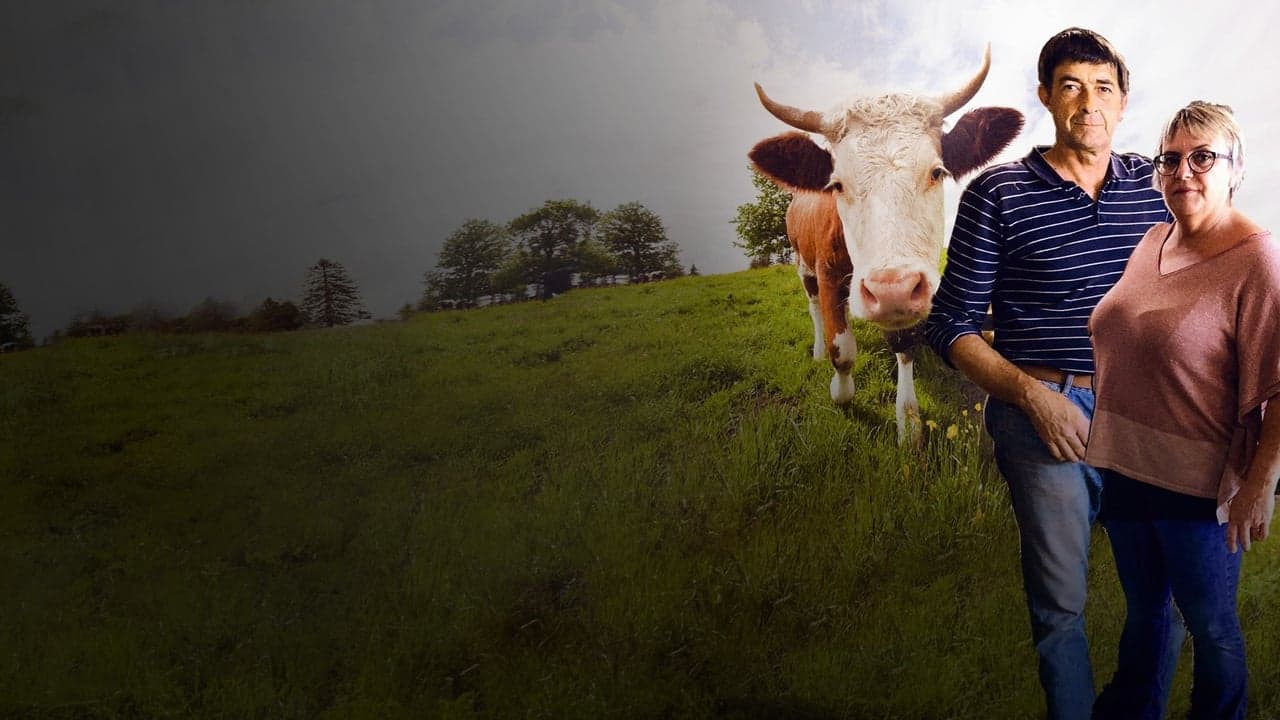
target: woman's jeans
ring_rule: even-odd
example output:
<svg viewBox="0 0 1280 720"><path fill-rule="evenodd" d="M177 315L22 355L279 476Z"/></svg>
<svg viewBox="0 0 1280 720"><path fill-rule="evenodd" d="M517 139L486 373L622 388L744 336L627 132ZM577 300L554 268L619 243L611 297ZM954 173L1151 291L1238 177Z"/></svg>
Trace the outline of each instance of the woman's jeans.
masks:
<svg viewBox="0 0 1280 720"><path fill-rule="evenodd" d="M1095 718L1161 719L1164 698L1168 692L1168 661L1163 649L1170 621L1169 599L1171 594L1194 641L1193 686L1189 718L1236 719L1245 717L1247 674L1243 639L1236 609L1236 602L1241 553L1229 554L1225 540L1226 526L1211 520L1106 519L1102 520L1111 543L1118 575L1126 596L1127 616L1120 643L1118 671L1098 699Z"/></svg>
<svg viewBox="0 0 1280 720"><path fill-rule="evenodd" d="M1039 674L1051 720L1080 720L1090 718L1095 692L1084 618L1086 596L1090 529L1100 507L1101 479L1097 470L1082 463L1056 461L1022 409L992 397L987 402L983 420L994 443L996 463L1008 486L1020 537L1022 574L1034 645L1039 659ZM1072 386L1069 379L1065 386L1043 381L1045 385L1065 395L1091 419L1094 408L1093 391ZM1169 631L1176 639L1168 644L1169 679L1172 675L1183 634L1180 624Z"/></svg>

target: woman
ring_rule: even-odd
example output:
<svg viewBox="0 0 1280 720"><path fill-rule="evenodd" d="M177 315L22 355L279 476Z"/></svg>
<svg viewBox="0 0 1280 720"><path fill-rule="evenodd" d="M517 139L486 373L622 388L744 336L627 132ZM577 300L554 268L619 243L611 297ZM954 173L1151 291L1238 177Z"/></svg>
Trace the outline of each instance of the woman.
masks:
<svg viewBox="0 0 1280 720"><path fill-rule="evenodd" d="M1229 107L1196 101L1176 112L1161 134L1154 179L1175 221L1153 226L1136 247L1119 282L1099 302L1089 321L1095 351L1097 404L1085 461L1103 470L1102 518L1128 607L1119 649L1119 668L1094 705L1094 718L1162 718L1164 648L1172 595L1193 638L1194 664L1190 718L1244 718L1247 670L1236 604L1241 549L1266 538L1273 512L1276 479L1280 474L1280 412L1262 413L1280 390L1280 249L1267 231L1233 207L1232 198L1244 175L1244 139Z"/></svg>

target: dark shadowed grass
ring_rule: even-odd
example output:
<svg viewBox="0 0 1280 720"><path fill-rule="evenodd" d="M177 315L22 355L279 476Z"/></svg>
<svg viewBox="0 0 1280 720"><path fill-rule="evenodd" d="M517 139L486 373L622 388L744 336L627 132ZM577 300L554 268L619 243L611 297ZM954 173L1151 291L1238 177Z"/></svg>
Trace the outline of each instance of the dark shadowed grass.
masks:
<svg viewBox="0 0 1280 720"><path fill-rule="evenodd" d="M420 316L409 323L265 337L130 337L70 342L59 347L0 357L0 553L0 715L36 718L144 717L383 718L454 717L1027 718L1042 712L1017 569L1017 543L1004 488L990 466L973 393L929 354L917 363L924 417L931 425L921 451L898 449L893 428L893 361L874 332L859 331L858 397L850 409L833 408L826 396L829 366L809 360L811 329L792 270L774 269L619 288L575 291L553 301ZM1248 555L1241 600L1252 670L1252 718L1280 716L1280 671L1274 670L1277 567L1274 541ZM1104 540L1098 531L1090 624L1100 682L1110 673L1123 607ZM1174 713L1186 713L1188 652L1175 691Z"/></svg>

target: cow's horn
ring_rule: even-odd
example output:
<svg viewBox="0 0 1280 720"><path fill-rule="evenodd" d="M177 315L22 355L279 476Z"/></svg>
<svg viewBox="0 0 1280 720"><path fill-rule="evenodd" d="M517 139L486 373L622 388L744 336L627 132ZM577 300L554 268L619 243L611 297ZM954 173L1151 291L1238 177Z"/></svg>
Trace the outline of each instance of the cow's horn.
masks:
<svg viewBox="0 0 1280 720"><path fill-rule="evenodd" d="M795 128L806 131L825 134L826 123L822 112L803 110L778 103L769 98L762 88L759 83L755 83L755 89L762 104L770 113L783 122Z"/></svg>
<svg viewBox="0 0 1280 720"><path fill-rule="evenodd" d="M973 98L984 82L990 66L990 43L988 43L985 50L982 66L976 75L962 88L950 95L939 98L942 106L942 116L946 117L963 106Z"/></svg>

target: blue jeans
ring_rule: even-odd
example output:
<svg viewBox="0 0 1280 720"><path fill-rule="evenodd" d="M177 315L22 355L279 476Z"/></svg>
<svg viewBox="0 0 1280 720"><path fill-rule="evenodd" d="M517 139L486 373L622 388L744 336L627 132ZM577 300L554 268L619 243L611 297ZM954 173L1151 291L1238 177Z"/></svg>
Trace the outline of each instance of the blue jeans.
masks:
<svg viewBox="0 0 1280 720"><path fill-rule="evenodd" d="M1007 485L1019 531L1023 582L1031 624L1032 638L1039 660L1039 674L1051 720L1080 720L1090 718L1095 692L1084 619L1091 526L1099 512L1102 487L1100 473L1088 464L1057 461L1038 435L1028 416L1019 408L995 398L988 398L984 415L985 428L993 439L996 463ZM1069 379L1065 386L1047 382L1042 383L1065 395L1091 419L1094 408L1093 391L1072 386ZM1169 642L1168 685L1172 677L1183 634L1180 622L1169 633L1177 640Z"/></svg>
<svg viewBox="0 0 1280 720"><path fill-rule="evenodd" d="M1117 571L1126 596L1127 614L1119 649L1119 668L1098 699L1095 718L1162 718L1163 699L1168 694L1168 669L1163 646L1171 620L1169 599L1172 595L1192 636L1194 656L1190 719L1241 719L1245 717L1247 674L1243 639L1236 609L1236 601L1241 553L1229 554L1225 540L1226 526L1211 521L1120 519L1105 518L1103 523L1112 545Z"/></svg>

